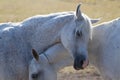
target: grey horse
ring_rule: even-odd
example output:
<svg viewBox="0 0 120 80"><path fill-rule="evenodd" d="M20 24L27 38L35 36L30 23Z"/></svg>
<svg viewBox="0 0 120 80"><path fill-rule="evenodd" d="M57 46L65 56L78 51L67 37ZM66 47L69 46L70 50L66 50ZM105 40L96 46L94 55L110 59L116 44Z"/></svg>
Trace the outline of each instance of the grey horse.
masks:
<svg viewBox="0 0 120 80"><path fill-rule="evenodd" d="M115 19L111 21L105 22L94 27L93 26L92 40L90 41L89 48L88 53L89 51L89 57L90 61L100 72L104 80L120 80L120 59L119 61L120 57L120 35L119 37L120 31L120 18L116 18L118 19Z"/></svg>
<svg viewBox="0 0 120 80"><path fill-rule="evenodd" d="M0 26L0 80L28 80L28 72L29 74L28 65L29 63L32 59L31 50L32 48L36 49L37 52L41 53L51 46L56 44L57 43L61 43L68 51L74 59L74 68L78 70L87 66L83 66L85 62L86 63L88 64L87 48L88 42L90 38L91 28L91 22L93 23L99 20L92 20L87 16L80 11L80 5L78 5L75 13L74 11L71 12L66 12L54 13L46 15L40 15L31 17L22 21L23 22L13 23L10 22L6 23L1 23Z"/></svg>
<svg viewBox="0 0 120 80"><path fill-rule="evenodd" d="M61 69L67 66L69 66L73 65L73 60L74 62L73 58L72 58L70 53L68 53L68 51L64 48L62 44L57 44L53 46L46 50L44 53L39 55L34 49L32 49L33 59L32 59L30 64L29 65L29 80L57 80L57 72Z"/></svg>

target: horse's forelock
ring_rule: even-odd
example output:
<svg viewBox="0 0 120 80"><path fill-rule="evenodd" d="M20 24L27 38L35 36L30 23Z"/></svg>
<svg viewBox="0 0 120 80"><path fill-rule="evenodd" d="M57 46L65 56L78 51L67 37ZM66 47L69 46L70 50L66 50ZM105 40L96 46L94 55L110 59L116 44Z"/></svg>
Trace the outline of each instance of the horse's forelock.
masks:
<svg viewBox="0 0 120 80"><path fill-rule="evenodd" d="M88 16L83 13L82 14L84 20L81 20L81 22L79 21L76 22L76 25L78 23L77 27L78 25L81 29L82 31L84 27L84 31L83 32L86 34L91 34L89 35L91 39L92 37L91 25L92 26L91 20ZM83 25L86 24L86 26Z"/></svg>

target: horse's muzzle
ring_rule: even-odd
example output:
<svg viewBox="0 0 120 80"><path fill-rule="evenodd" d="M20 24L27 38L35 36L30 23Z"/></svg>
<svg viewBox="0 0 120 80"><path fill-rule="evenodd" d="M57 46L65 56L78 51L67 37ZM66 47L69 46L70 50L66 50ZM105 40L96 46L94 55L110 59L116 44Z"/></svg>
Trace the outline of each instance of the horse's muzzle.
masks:
<svg viewBox="0 0 120 80"><path fill-rule="evenodd" d="M86 57L83 55L76 55L75 59L74 60L74 66L73 66L75 70L78 70L83 69L88 66L89 62L88 58L87 60Z"/></svg>

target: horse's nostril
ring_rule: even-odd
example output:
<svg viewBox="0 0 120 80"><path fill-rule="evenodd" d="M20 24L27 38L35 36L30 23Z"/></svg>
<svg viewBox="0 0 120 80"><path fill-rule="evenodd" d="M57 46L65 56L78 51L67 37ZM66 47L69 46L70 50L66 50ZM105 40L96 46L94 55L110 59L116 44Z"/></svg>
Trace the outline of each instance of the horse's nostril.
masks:
<svg viewBox="0 0 120 80"><path fill-rule="evenodd" d="M82 66L84 61L82 60L81 60L80 63Z"/></svg>
<svg viewBox="0 0 120 80"><path fill-rule="evenodd" d="M33 74L30 76L34 79L38 77L38 74Z"/></svg>

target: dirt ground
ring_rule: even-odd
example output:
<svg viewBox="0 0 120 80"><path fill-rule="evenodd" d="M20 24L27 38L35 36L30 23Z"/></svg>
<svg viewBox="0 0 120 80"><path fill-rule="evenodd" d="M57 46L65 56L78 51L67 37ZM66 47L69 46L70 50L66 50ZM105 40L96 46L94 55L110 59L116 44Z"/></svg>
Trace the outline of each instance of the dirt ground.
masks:
<svg viewBox="0 0 120 80"><path fill-rule="evenodd" d="M92 66L87 67L86 69L77 71L72 68L72 66L70 67L68 67L59 71L58 76L58 80L103 80L100 75L98 71Z"/></svg>

